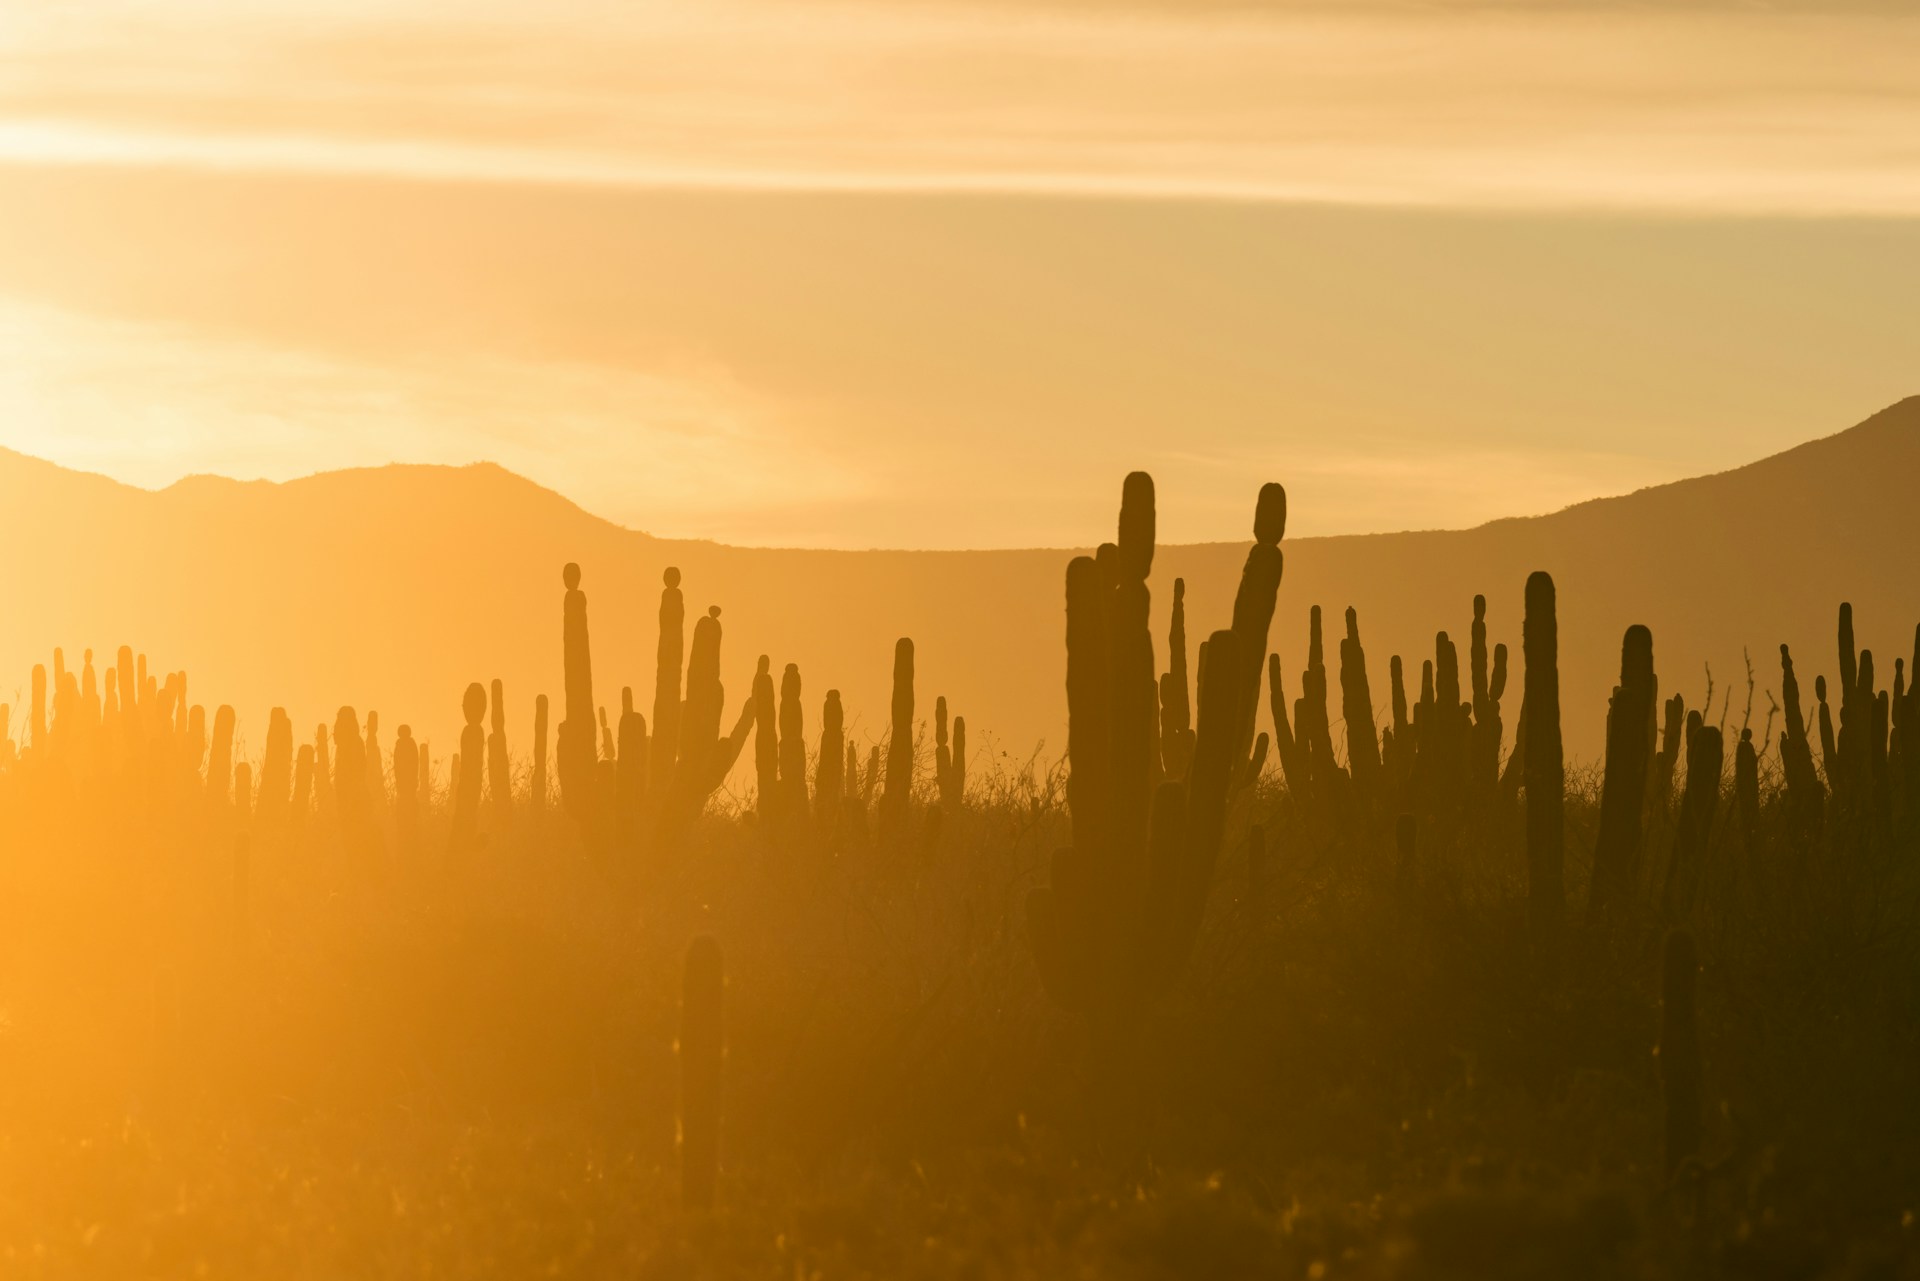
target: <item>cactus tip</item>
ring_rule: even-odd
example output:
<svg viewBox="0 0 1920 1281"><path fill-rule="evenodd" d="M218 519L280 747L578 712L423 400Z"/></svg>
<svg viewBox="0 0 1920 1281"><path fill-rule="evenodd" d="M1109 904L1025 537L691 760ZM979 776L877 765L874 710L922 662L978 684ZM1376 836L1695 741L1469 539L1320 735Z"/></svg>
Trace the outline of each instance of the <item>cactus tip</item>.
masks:
<svg viewBox="0 0 1920 1281"><path fill-rule="evenodd" d="M568 562L563 569L563 581L568 592L579 588L581 573L578 563Z"/></svg>
<svg viewBox="0 0 1920 1281"><path fill-rule="evenodd" d="M663 582L668 589L678 588L681 582L681 571L676 567L667 567L663 574Z"/></svg>

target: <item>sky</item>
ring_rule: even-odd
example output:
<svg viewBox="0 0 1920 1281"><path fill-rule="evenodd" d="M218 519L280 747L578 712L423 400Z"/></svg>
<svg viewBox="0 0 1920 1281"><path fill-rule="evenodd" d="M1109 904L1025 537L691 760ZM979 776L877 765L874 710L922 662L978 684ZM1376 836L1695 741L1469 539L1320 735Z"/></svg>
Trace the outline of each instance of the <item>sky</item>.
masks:
<svg viewBox="0 0 1920 1281"><path fill-rule="evenodd" d="M1920 386L1920 17L1893 3L1266 4L999 0L941 3L258 0L80 1L0 6L0 445L153 487L195 472L274 478L391 461L500 461L611 519L656 533L754 544L935 547L1081 545L1107 526L1117 476L1143 466L1159 478L1163 540L1240 539L1260 481L1288 484L1296 535L1462 526L1738 464L1846 426Z"/></svg>

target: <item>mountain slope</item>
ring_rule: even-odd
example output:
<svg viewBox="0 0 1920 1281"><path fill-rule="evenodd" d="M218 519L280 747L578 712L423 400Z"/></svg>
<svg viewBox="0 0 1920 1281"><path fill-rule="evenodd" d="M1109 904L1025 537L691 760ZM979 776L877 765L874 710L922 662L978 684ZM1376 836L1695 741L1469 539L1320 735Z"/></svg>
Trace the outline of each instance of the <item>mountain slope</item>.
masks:
<svg viewBox="0 0 1920 1281"><path fill-rule="evenodd" d="M623 683L650 709L657 598L664 567L684 570L689 614L721 604L730 708L745 694L756 654L802 665L812 728L825 689L843 689L857 736L882 732L893 638L916 638L923 710L942 692L969 721L976 750L1057 751L1063 740L1061 586L1068 551L859 552L753 549L655 538L621 528L499 468L399 466L324 474L284 484L193 477L156 494L0 450L0 537L12 551L0 639L0 696L21 703L31 664L62 643L76 666L81 648L135 644L164 669L187 668L194 701L235 703L243 737L259 745L270 705L286 705L298 725L316 725L342 703L379 710L388 729L407 720L450 752L461 691L470 680L505 679L513 743L526 746L534 694L560 695L560 565L579 560L589 596L597 699L615 710ZM1358 607L1376 698L1386 704L1388 655L1404 654L1413 682L1439 628L1464 642L1474 592L1488 595L1491 636L1519 654L1521 586L1531 569L1549 569L1559 582L1563 683L1570 751L1595 756L1622 630L1635 621L1652 626L1663 687L1700 699L1709 662L1719 689L1735 686L1734 722L1744 700L1743 646L1750 647L1761 691L1778 688L1777 643L1791 642L1806 674L1834 669L1833 609L1841 598L1855 602L1863 644L1905 657L1919 616L1920 398L1909 398L1849 430L1739 469L1470 530L1291 540L1273 639L1292 687L1304 652L1308 606L1325 605L1330 641L1348 604ZM1226 621L1245 545L1164 547L1155 564L1155 632L1163 637L1172 576L1187 578L1193 640ZM1247 477L1248 519L1261 480ZM1756 731L1768 702L1756 696Z"/></svg>

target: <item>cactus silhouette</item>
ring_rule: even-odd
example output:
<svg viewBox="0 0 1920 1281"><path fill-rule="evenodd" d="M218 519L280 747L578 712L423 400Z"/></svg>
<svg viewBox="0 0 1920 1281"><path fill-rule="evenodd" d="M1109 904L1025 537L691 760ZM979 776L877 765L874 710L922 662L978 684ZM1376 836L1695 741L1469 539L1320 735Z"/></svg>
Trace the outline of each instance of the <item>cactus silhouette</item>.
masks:
<svg viewBox="0 0 1920 1281"><path fill-rule="evenodd" d="M915 654L912 639L903 637L896 642L893 668L890 730L886 760L886 775L880 803L880 817L883 828L896 832L905 822L910 808L914 766L914 698Z"/></svg>
<svg viewBox="0 0 1920 1281"><path fill-rule="evenodd" d="M1161 752L1162 767L1166 777L1175 781L1184 780L1193 750L1193 736L1185 616L1185 580L1177 577L1174 582L1169 639L1169 669L1160 680Z"/></svg>
<svg viewBox="0 0 1920 1281"><path fill-rule="evenodd" d="M593 694L586 597L580 588L581 574L578 564L568 563L564 568L563 640L565 685L564 716L558 730L557 767L563 805L582 828L590 827L596 783Z"/></svg>
<svg viewBox="0 0 1920 1281"><path fill-rule="evenodd" d="M1600 916L1627 900L1639 861L1650 761L1650 735L1656 695L1652 634L1647 627L1636 625L1627 629L1623 639L1620 682L1614 689L1607 717L1605 771L1588 906L1590 916Z"/></svg>
<svg viewBox="0 0 1920 1281"><path fill-rule="evenodd" d="M718 1191L725 1055L724 966L720 946L710 937L702 936L691 943L684 962L680 1033L678 1045L680 1064L680 1150L682 1203L688 1210L707 1211L714 1207Z"/></svg>
<svg viewBox="0 0 1920 1281"><path fill-rule="evenodd" d="M769 656L760 655L752 685L756 783L756 809L764 832L769 832L778 824L782 799L779 784L778 709Z"/></svg>
<svg viewBox="0 0 1920 1281"><path fill-rule="evenodd" d="M468 686L463 698L462 708L465 722L460 741L461 749L455 759L449 846L452 853L465 853L478 844L478 815L482 788L483 762L485 758L485 734L483 722L487 709L487 690L475 681Z"/></svg>
<svg viewBox="0 0 1920 1281"><path fill-rule="evenodd" d="M206 778L206 788L209 799L216 804L228 803L233 764L232 749L235 724L235 713L232 707L223 704L216 711Z"/></svg>
<svg viewBox="0 0 1920 1281"><path fill-rule="evenodd" d="M410 853L418 848L420 823L420 751L413 738L410 726L403 723L398 729L393 749L392 767L394 782L394 816L397 844L402 851Z"/></svg>
<svg viewBox="0 0 1920 1281"><path fill-rule="evenodd" d="M341 707L337 713L332 740L334 800L341 836L350 847L361 847L371 843L375 835L369 810L367 772L369 766L356 712L350 707Z"/></svg>
<svg viewBox="0 0 1920 1281"><path fill-rule="evenodd" d="M1670 917L1685 917L1692 909L1698 891L1720 789L1725 747L1719 727L1705 725L1699 711L1688 713L1686 734L1687 770L1678 822L1672 841L1662 895L1663 908Z"/></svg>
<svg viewBox="0 0 1920 1281"><path fill-rule="evenodd" d="M290 806L290 821L296 829L304 828L312 815L314 782L316 771L314 745L302 744L297 751L294 769L293 790Z"/></svg>
<svg viewBox="0 0 1920 1281"><path fill-rule="evenodd" d="M1684 1162L1700 1154L1703 1119L1703 1078L1696 1021L1696 979L1698 964L1693 937L1684 930L1673 930L1666 938L1663 961L1661 1034L1659 1052L1664 1114L1664 1164L1669 1180Z"/></svg>
<svg viewBox="0 0 1920 1281"><path fill-rule="evenodd" d="M1564 815L1564 771L1560 717L1556 596L1553 580L1545 572L1536 572L1527 579L1523 641L1525 667L1524 710L1528 731L1524 774L1529 881L1529 917L1537 941L1544 949L1555 940L1563 909Z"/></svg>
<svg viewBox="0 0 1920 1281"><path fill-rule="evenodd" d="M644 717L635 708L632 687L623 687L617 747L617 826L620 837L631 846L641 838L646 798L649 786L648 728Z"/></svg>
<svg viewBox="0 0 1920 1281"><path fill-rule="evenodd" d="M778 780L781 797L781 821L790 827L796 826L809 811L810 801L806 770L806 750L801 676L797 664L787 664L782 675L779 706Z"/></svg>
<svg viewBox="0 0 1920 1281"><path fill-rule="evenodd" d="M513 815L512 770L507 740L505 703L503 681L496 677L491 684L490 709L490 733L487 741L488 791L494 823L502 830L510 829Z"/></svg>
<svg viewBox="0 0 1920 1281"><path fill-rule="evenodd" d="M829 689L824 700L820 744L817 757L814 799L816 823L824 834L831 835L838 827L844 807L846 791L845 782L854 765L851 759L851 745L845 741L844 714L840 691Z"/></svg>
<svg viewBox="0 0 1920 1281"><path fill-rule="evenodd" d="M966 743L964 718L955 718L950 733L946 698L941 696L936 699L935 721L936 729L936 779L943 808L948 811L958 811L964 800Z"/></svg>
<svg viewBox="0 0 1920 1281"><path fill-rule="evenodd" d="M536 696L535 708L533 758L530 769L530 789L529 806L535 822L539 822L544 815L547 805L548 781L547 777L549 702L546 694Z"/></svg>
<svg viewBox="0 0 1920 1281"><path fill-rule="evenodd" d="M293 762L293 725L285 709L276 706L270 710L264 760L259 783L258 817L263 824L277 824L284 821L289 803Z"/></svg>
<svg viewBox="0 0 1920 1281"><path fill-rule="evenodd" d="M665 570L658 616L658 637L656 659L656 681L653 705L650 786L656 790L671 786L680 740L680 721L682 706L682 678L685 643L684 626L685 611L680 569L670 567Z"/></svg>
<svg viewBox="0 0 1920 1281"><path fill-rule="evenodd" d="M1027 935L1045 988L1057 1004L1107 1023L1124 1018L1148 989L1165 983L1181 968L1197 936L1222 839L1229 793L1249 769L1241 732L1248 671L1234 630L1216 631L1201 648L1194 752L1185 781L1151 782L1159 726L1146 585L1153 554L1153 483L1145 473L1133 473L1123 486L1119 539L1092 557L1075 557L1067 567L1068 802L1074 844L1054 855L1048 884L1029 893ZM1259 624L1261 645L1274 601L1256 599L1262 591L1278 592L1279 565L1277 514L1285 510L1277 485L1265 488L1256 516L1256 541L1236 601L1236 620Z"/></svg>
<svg viewBox="0 0 1920 1281"><path fill-rule="evenodd" d="M331 822L334 816L335 802L334 775L326 725L320 724L316 729L313 747L314 755L313 783L315 795L315 811L322 822Z"/></svg>

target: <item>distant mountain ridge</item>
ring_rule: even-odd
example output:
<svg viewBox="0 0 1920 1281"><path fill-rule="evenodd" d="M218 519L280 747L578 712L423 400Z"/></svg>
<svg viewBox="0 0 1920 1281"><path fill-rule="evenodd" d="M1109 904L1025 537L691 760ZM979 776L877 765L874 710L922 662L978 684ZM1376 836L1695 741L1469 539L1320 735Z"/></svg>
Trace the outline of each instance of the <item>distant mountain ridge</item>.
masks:
<svg viewBox="0 0 1920 1281"><path fill-rule="evenodd" d="M528 745L534 694L560 695L560 566L578 560L589 598L597 701L617 710L623 683L650 709L658 595L664 568L682 568L690 613L721 605L729 708L739 706L758 654L801 665L812 731L826 689L842 689L856 736L882 732L893 639L916 639L923 713L939 693L968 718L976 751L1057 752L1064 743L1062 579L1071 551L829 551L741 548L628 531L497 465L383 467L324 473L280 484L195 476L151 492L0 449L0 536L12 550L0 637L0 699L22 704L29 670L60 643L77 667L82 649L134 644L162 670L187 669L193 701L236 705L242 741L258 749L270 706L283 706L308 730L346 703L431 738L437 759L452 751L461 691L470 680L505 680L514 749ZM1778 682L1778 643L1792 643L1804 681L1835 666L1833 620L1838 601L1853 600L1864 644L1906 659L1920 618L1920 397L1907 398L1851 428L1742 467L1466 530L1291 539L1271 644L1296 689L1310 605L1322 604L1333 634L1347 605L1357 606L1375 697L1386 707L1388 656L1401 653L1413 683L1439 629L1464 639L1475 591L1488 595L1490 636L1519 654L1521 588L1530 570L1548 569L1559 585L1562 684L1570 752L1595 757L1624 627L1639 621L1653 628L1662 688L1699 703L1709 664L1738 724L1745 695L1744 646L1754 662L1756 734ZM1187 578L1190 634L1225 624L1245 543L1162 547L1154 568L1155 629L1161 666L1172 577ZM1283 475L1246 477L1248 523L1259 483Z"/></svg>

